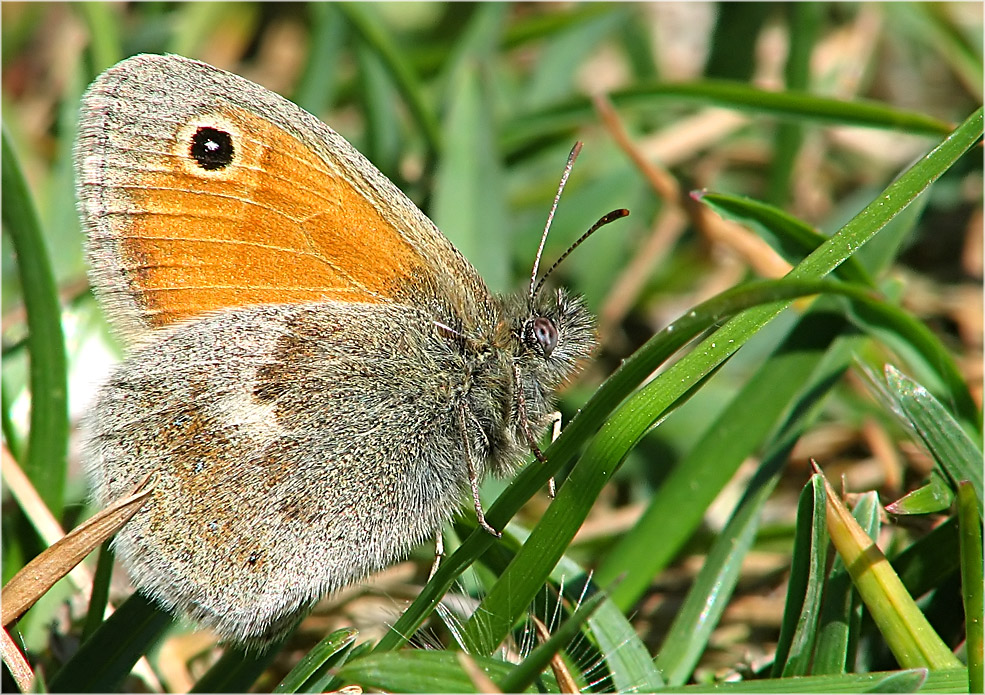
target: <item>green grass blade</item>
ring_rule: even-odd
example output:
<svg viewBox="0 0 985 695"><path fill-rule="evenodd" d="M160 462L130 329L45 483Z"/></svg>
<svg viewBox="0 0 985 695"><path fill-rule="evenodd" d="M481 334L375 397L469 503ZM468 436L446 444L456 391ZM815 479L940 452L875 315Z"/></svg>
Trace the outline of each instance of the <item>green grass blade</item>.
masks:
<svg viewBox="0 0 985 695"><path fill-rule="evenodd" d="M892 560L892 565L909 593L918 597L941 585L959 569L959 534L956 519L952 518L941 524L909 546Z"/></svg>
<svg viewBox="0 0 985 695"><path fill-rule="evenodd" d="M529 654L506 676L497 681L501 691L507 693L524 691L537 680L552 658L579 633L581 627L606 599L604 593L598 593L586 599L578 609L559 627L555 630L549 639L538 646Z"/></svg>
<svg viewBox="0 0 985 695"><path fill-rule="evenodd" d="M103 622L103 618L108 601L109 589L116 554L111 549L111 540L103 543L99 549L96 571L93 578L93 587L91 592L82 634L83 641L88 640Z"/></svg>
<svg viewBox="0 0 985 695"><path fill-rule="evenodd" d="M512 274L508 252L509 245L503 243L503 235L511 226L505 212L508 208L502 169L491 137L495 130L491 97L483 87L481 63L466 58L458 64L449 77L447 102L451 105L445 116L443 127L446 148L438 162L430 211L434 221L465 256L471 259L492 290L501 292L510 288Z"/></svg>
<svg viewBox="0 0 985 695"><path fill-rule="evenodd" d="M939 136L950 132L953 125L920 112L906 111L875 102L863 101L846 101L793 91L775 92L761 89L737 82L707 80L687 83L658 83L640 84L612 92L609 96L615 107L623 111L658 108L665 102L685 102L731 108L756 114L842 126L849 125L900 130L918 135ZM507 152L518 150L531 141L548 136L561 136L595 116L591 99L579 96L535 113L517 117L504 128L500 143Z"/></svg>
<svg viewBox="0 0 985 695"><path fill-rule="evenodd" d="M91 38L90 49L92 75L97 75L123 58L121 16L114 3L98 2L82 2L77 4L76 8L83 18L89 29L89 34Z"/></svg>
<svg viewBox="0 0 985 695"><path fill-rule="evenodd" d="M638 636L634 627L609 597L610 592L604 592L605 598L588 620L587 624L607 665L616 692L650 692L663 687L665 683L642 640ZM592 580L586 588L579 580L591 574L565 554L549 577L552 582L563 589L564 596L576 606L584 598L584 594L603 591L596 580ZM529 530L519 530L515 523L511 523L507 532L522 544L529 536Z"/></svg>
<svg viewBox="0 0 985 695"><path fill-rule="evenodd" d="M703 563L700 571L674 620L655 661L656 666L670 685L680 685L686 682L707 647L709 639L723 613L739 579L743 559L755 541L763 506L777 484L789 447L783 447L782 456L768 456L726 526L716 538Z"/></svg>
<svg viewBox="0 0 985 695"><path fill-rule="evenodd" d="M775 660L772 671L774 676L802 676L808 674L820 615L821 600L825 584L826 568L827 534L825 530L825 487L819 476L814 475L802 493L797 513L796 535L794 543L791 573L787 590L787 597Z"/></svg>
<svg viewBox="0 0 985 695"><path fill-rule="evenodd" d="M974 488L980 515L983 509L983 496L982 451L968 436L943 405L924 388L897 370L891 365L885 365L886 386L894 408L917 433L956 489L958 482L969 480Z"/></svg>
<svg viewBox="0 0 985 695"><path fill-rule="evenodd" d="M393 87L392 78L378 53L365 42L358 42L354 51L359 69L358 94L362 102L361 108L365 115L365 137L358 147L380 170L392 178L396 178L401 154L401 148L398 106Z"/></svg>
<svg viewBox="0 0 985 695"><path fill-rule="evenodd" d="M840 557L836 556L825 592L811 673L815 675L844 673L854 667L854 658L852 651L858 641L861 622L861 602L852 584L850 575ZM853 511L855 518L870 538L876 539L880 526L878 497L875 492L862 495Z"/></svg>
<svg viewBox="0 0 985 695"><path fill-rule="evenodd" d="M191 689L191 693L244 693L249 691L260 676L272 663L289 635L286 635L263 651L249 651L240 647L228 647L219 659L196 682Z"/></svg>
<svg viewBox="0 0 985 695"><path fill-rule="evenodd" d="M701 379L712 372L733 350L731 341L725 340L717 347L715 341L729 325L704 342L707 348L693 352L668 369L661 378L651 381L611 415L591 442L582 457L558 492L557 498L547 510L512 564L485 598L467 625L471 644L481 645L482 653L490 653L503 638L535 595L550 569L559 558L590 510L596 497L629 451L654 423L671 411ZM571 442L563 433L547 453L549 464L542 466L533 474L529 466L524 473L541 476L551 470L551 456L561 445ZM660 336L686 334L685 322L670 325ZM781 281L771 285L778 290L799 287L798 283ZM498 513L501 497L486 516L495 525L490 515ZM522 473L510 487L528 484ZM687 320L695 320L700 316L692 311ZM586 417L590 410L588 404L580 417ZM558 459L562 464L568 457L559 453ZM575 431L576 417L567 429ZM539 483L546 483L546 475Z"/></svg>
<svg viewBox="0 0 985 695"><path fill-rule="evenodd" d="M958 485L958 515L960 530L960 546L962 585L966 626L966 649L970 682L970 693L982 692L985 685L985 661L983 631L983 621L985 621L985 600L983 596L983 561L981 520L979 515L980 501L971 485L965 481Z"/></svg>
<svg viewBox="0 0 985 695"><path fill-rule="evenodd" d="M871 689L884 689L898 683L902 675L912 671L892 671L851 674L756 680L694 685L660 692L699 693L746 693L750 694L767 693L852 693L867 692ZM929 671L926 675L926 681L921 689L920 693L967 693L967 668L952 669ZM924 669L914 669L922 675ZM908 684L914 680L907 679Z"/></svg>
<svg viewBox="0 0 985 695"><path fill-rule="evenodd" d="M346 657L359 632L352 628L343 628L333 632L324 638L301 659L297 664L281 681L274 689L273 693L293 693L301 691L304 685L318 674L335 665Z"/></svg>
<svg viewBox="0 0 985 695"><path fill-rule="evenodd" d="M805 257L828 239L826 235L781 209L763 202L742 196L702 191L692 194L693 198L707 205L724 218L737 221L747 226L764 238L784 259L793 264L799 263ZM835 270L836 275L844 280L874 287L873 279L855 257L848 259Z"/></svg>
<svg viewBox="0 0 985 695"><path fill-rule="evenodd" d="M886 506L886 512L897 515L913 515L939 513L949 509L954 502L955 492L948 485L943 476L936 469L931 472L928 483Z"/></svg>
<svg viewBox="0 0 985 695"><path fill-rule="evenodd" d="M795 268L791 272L791 277L804 278L817 278L831 272L880 231L886 224L900 213L958 160L982 135L983 112L981 108L976 111L937 146L899 177L857 215Z"/></svg>
<svg viewBox="0 0 985 695"><path fill-rule="evenodd" d="M20 463L52 514L58 519L63 508L68 445L67 363L61 320L61 307L36 207L5 127L2 132L2 221L16 255L29 331L31 405L30 426L25 459Z"/></svg>
<svg viewBox="0 0 985 695"><path fill-rule="evenodd" d="M576 91L573 84L576 74L565 68L583 63L587 56L596 51L599 43L605 40L630 19L630 8L616 4L609 4L607 13L595 15L585 15L582 21L568 25L563 31L555 32L545 44L529 83L524 90L526 97L521 106L523 110L531 111L557 101Z"/></svg>
<svg viewBox="0 0 985 695"><path fill-rule="evenodd" d="M11 417L12 403L12 396L8 382L4 381L0 386L0 398L2 401L2 430L5 443L15 460L21 461L23 454L23 442Z"/></svg>
<svg viewBox="0 0 985 695"><path fill-rule="evenodd" d="M359 659L351 659L339 669L340 682L348 684L359 684L366 690L401 693L423 692L438 693L477 693L477 687L466 674L459 661L460 652L442 651L408 650L391 652L377 652ZM506 677L514 669L513 665L491 658L472 655L474 662L494 682ZM543 684L548 685L548 692L558 692L554 678L544 675ZM527 692L537 692L540 688L529 688Z"/></svg>
<svg viewBox="0 0 985 695"><path fill-rule="evenodd" d="M886 302L855 300L850 306L850 318L857 326L908 357L911 364L923 374L938 383L942 398L951 403L966 432L981 433L981 415L975 400L953 355L936 335L922 322L911 314Z"/></svg>
<svg viewBox="0 0 985 695"><path fill-rule="evenodd" d="M574 500L554 515L565 487L549 510L550 522L537 528L579 525L597 492L625 453L667 409L789 305L790 300L780 299L747 311L702 342L696 350L670 368L661 379L651 382L639 395L640 410L625 409L622 419L607 422L584 458L592 462L600 478L588 473L580 481L587 485L584 498ZM982 113L981 108L932 151L903 174L875 200L792 271L791 279L819 278L833 270L871 238L956 161L982 134ZM695 335L688 330L699 318L693 313L664 329L654 347L645 351L647 358L627 361L571 423L548 451L550 465L525 468L486 515L493 525L504 525L521 504L555 472L569 461L603 416L675 349ZM425 591L378 646L379 650L392 649L403 641L430 612L454 577L492 542L474 533L439 571ZM473 620L497 622L496 628L468 623L475 638L498 643L543 582L542 570L523 567L519 554L515 564L520 583L528 588L510 598L508 589L492 590L485 601L502 601L512 606L504 611L495 610L478 614ZM559 558L570 536L564 533L556 536L555 548L548 557ZM635 372L659 354L660 358L646 372ZM686 339L679 343L668 337L675 332ZM548 542L537 550L546 550L552 543ZM509 573L510 582L518 578Z"/></svg>
<svg viewBox="0 0 985 695"><path fill-rule="evenodd" d="M333 102L338 86L338 71L326 67L337 65L340 61L347 38L346 23L342 21L333 3L309 3L306 7L311 28L310 49L307 55L304 69L298 83L295 87L292 101L313 114L319 114Z"/></svg>
<svg viewBox="0 0 985 695"><path fill-rule="evenodd" d="M945 59L960 78L962 85L981 101L983 93L983 66L981 41L964 35L955 24L955 17L945 8L933 3L893 3L887 6L887 20L893 24L902 26L905 32L903 40L910 38L931 48Z"/></svg>
<svg viewBox="0 0 985 695"><path fill-rule="evenodd" d="M758 35L763 29L771 14L771 8L765 3L758 3L747 9L738 4L726 4L720 7L715 16L714 31L711 37L710 53L706 61L705 73L711 77L747 80L752 78L757 61L753 43L749 41L749 37Z"/></svg>
<svg viewBox="0 0 985 695"><path fill-rule="evenodd" d="M654 664L644 644L629 621L612 601L607 598L589 620L589 627L606 661L616 692L649 692L664 686L664 679Z"/></svg>
<svg viewBox="0 0 985 695"><path fill-rule="evenodd" d="M503 45L512 48L520 47L561 34L567 30L613 12L612 3L584 3L574 5L559 13L529 13L513 18L502 40Z"/></svg>
<svg viewBox="0 0 985 695"><path fill-rule="evenodd" d="M822 4L817 2L797 2L786 7L790 34L788 55L785 70L785 86L787 90L805 91L810 87L810 62L822 24ZM795 180L793 169L805 135L803 123L788 121L778 124L773 147L766 198L774 205L783 206L789 198L791 182Z"/></svg>
<svg viewBox="0 0 985 695"><path fill-rule="evenodd" d="M314 693L325 693L338 691L346 684L334 667L326 673L309 681L303 688L303 692ZM354 646L344 654L339 666L350 661L354 661L364 658L372 652L372 645L366 642Z"/></svg>
<svg viewBox="0 0 985 695"><path fill-rule="evenodd" d="M771 476L779 476L795 442L817 417L824 398L851 363L851 357L860 339L856 337L840 337L829 349L823 337L830 329L818 328L817 321L802 321L795 332L802 334L803 346L797 349L801 342L788 340L784 348L794 353L806 352L814 358L805 360L805 368L798 372L786 372L782 363L773 365L778 370L771 374L772 379L750 380L773 385L792 379L803 385L797 401L789 409L790 415L769 447L754 481L739 508L717 539L702 568L701 575L706 574L706 568L719 567L717 573L736 573L742 556L728 549L734 528L741 532L743 525L754 528L758 523L756 512L776 482ZM666 677L679 685L690 674L709 637L731 589L728 585L711 582L705 591L701 589L703 579L700 575L688 596L659 652L656 662ZM690 611L696 618L689 621L683 617ZM765 480L757 492L754 482ZM731 453L723 447L722 456ZM710 575L715 576L715 570L707 569ZM750 411L758 410L750 403ZM774 357L768 364L778 362ZM735 401L742 403L741 395ZM681 466L687 469L686 460Z"/></svg>
<svg viewBox="0 0 985 695"><path fill-rule="evenodd" d="M398 48L400 43L386 33L385 25L376 15L376 8L357 3L340 3L336 5L356 34L378 54L407 103L411 113L427 141L430 150L440 153L443 149L442 137L438 121L425 97L423 88L411 67L412 63Z"/></svg>
<svg viewBox="0 0 985 695"><path fill-rule="evenodd" d="M811 312L800 321L784 342L748 381L663 482L635 527L624 535L605 556L596 573L596 580L605 585L621 575L623 580L612 591L613 601L624 610L629 610L650 584L652 577L669 563L700 524L707 508L746 458L761 444L808 380L834 336L845 327L845 323L820 313ZM658 533L662 542L655 548L652 540ZM680 499L688 499L688 505L680 505Z"/></svg>
<svg viewBox="0 0 985 695"><path fill-rule="evenodd" d="M160 638L172 622L171 616L157 607L153 602L139 594L135 593L128 598L95 632L62 667L49 682L51 692L116 692L135 664Z"/></svg>

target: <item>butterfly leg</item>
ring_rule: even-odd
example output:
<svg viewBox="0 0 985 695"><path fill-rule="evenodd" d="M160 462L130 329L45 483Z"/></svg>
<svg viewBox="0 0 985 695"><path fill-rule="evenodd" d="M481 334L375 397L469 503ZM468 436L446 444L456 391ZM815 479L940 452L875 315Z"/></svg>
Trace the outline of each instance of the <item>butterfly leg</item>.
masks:
<svg viewBox="0 0 985 695"><path fill-rule="evenodd" d="M552 423L552 430L551 441L552 443L560 436L562 420L561 412L555 411L550 416L550 420ZM556 485L555 478L552 476L549 480L549 495L552 499L556 497Z"/></svg>
<svg viewBox="0 0 985 695"><path fill-rule="evenodd" d="M459 415L465 452L465 456L468 469L469 480L478 522L481 527L492 535L498 538L503 535L486 522L482 507L479 492L479 481L474 462L474 458L467 425L470 418L475 422L475 417L468 408L464 401L459 408Z"/></svg>
<svg viewBox="0 0 985 695"><path fill-rule="evenodd" d="M431 580L439 568L441 560L444 555L443 536L443 532L441 528L439 528L435 536L435 557L427 579L427 582Z"/></svg>
<svg viewBox="0 0 985 695"><path fill-rule="evenodd" d="M519 365L514 363L513 367L514 375L514 390L516 394L518 411L521 427L531 449L537 459L542 463L546 463L546 458L540 449L536 439L530 429L525 400L522 389L522 383L520 378Z"/></svg>
<svg viewBox="0 0 985 695"><path fill-rule="evenodd" d="M524 434L536 458L542 463L546 463L547 459L539 447L535 438L530 429L526 408L526 402L522 390L518 364L514 364L514 388L517 395L518 414ZM560 435L561 423L561 413L556 411L550 415L550 421L553 422L552 443ZM549 494L552 499L556 496L556 484L553 475L549 481Z"/></svg>

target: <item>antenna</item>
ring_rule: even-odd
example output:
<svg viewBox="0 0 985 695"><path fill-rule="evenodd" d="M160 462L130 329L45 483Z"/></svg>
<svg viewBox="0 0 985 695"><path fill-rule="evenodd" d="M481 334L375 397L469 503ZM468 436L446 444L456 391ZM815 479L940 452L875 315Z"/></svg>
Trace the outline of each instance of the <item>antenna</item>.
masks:
<svg viewBox="0 0 985 695"><path fill-rule="evenodd" d="M536 278L538 271L547 236L551 225L564 187L573 167L574 162L581 150L583 145L581 141L577 140L569 154L553 203L549 213L545 227L535 259L531 275L529 294L530 301L534 298L536 291L542 283L536 283Z"/></svg>
<svg viewBox="0 0 985 695"><path fill-rule="evenodd" d="M608 213L602 217L586 232L567 249L544 274L530 292L530 298L533 299L539 291L548 277L570 253L600 228L618 219L620 219L629 215L629 210L625 209L617 209Z"/></svg>

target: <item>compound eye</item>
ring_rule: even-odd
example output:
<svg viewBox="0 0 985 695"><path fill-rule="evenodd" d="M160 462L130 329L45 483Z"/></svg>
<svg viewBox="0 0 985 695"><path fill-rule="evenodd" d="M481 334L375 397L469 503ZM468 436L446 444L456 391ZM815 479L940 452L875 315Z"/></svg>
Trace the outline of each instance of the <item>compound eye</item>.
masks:
<svg viewBox="0 0 985 695"><path fill-rule="evenodd" d="M545 357L549 356L556 347L558 339L558 331L552 320L542 317L538 317L533 320L530 325L530 331L533 339L540 348Z"/></svg>

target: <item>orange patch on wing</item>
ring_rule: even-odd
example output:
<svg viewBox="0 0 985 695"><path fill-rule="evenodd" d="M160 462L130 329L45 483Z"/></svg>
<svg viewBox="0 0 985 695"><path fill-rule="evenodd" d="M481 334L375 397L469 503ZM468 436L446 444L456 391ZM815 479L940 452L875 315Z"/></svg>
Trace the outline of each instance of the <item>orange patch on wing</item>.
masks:
<svg viewBox="0 0 985 695"><path fill-rule="evenodd" d="M270 122L239 110L217 114L217 120L233 132L234 160L225 168L205 171L189 154L195 123L180 131L171 151L144 156L128 194L129 206L121 231L120 256L132 291L155 327L221 308L264 303L297 303L331 299L358 302L378 302L390 297L416 272L427 272L421 258L372 202L334 171L312 150ZM207 118L199 124L216 127Z"/></svg>

